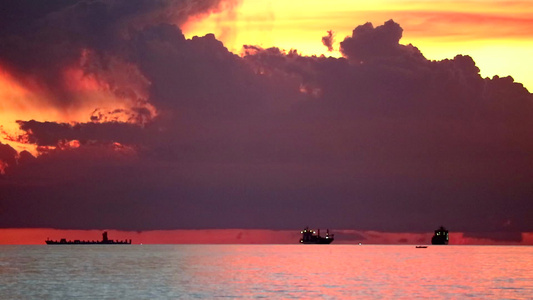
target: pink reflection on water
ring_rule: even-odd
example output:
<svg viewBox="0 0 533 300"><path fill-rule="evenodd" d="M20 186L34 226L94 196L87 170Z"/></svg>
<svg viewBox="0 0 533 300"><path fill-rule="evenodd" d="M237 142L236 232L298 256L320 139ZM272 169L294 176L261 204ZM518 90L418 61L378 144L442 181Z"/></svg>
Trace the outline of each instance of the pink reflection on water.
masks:
<svg viewBox="0 0 533 300"><path fill-rule="evenodd" d="M470 297L477 298L502 298L525 299L533 294L533 247L485 246L430 246L426 249L417 249L413 246L299 245L290 246L286 245L271 246L255 245L219 245L208 249L218 254L210 256L200 252L190 257L185 266L186 275L193 281L194 289L217 296L253 298L251 297L322 299L343 299L356 297L393 299L402 298L446 298L453 299Z"/></svg>

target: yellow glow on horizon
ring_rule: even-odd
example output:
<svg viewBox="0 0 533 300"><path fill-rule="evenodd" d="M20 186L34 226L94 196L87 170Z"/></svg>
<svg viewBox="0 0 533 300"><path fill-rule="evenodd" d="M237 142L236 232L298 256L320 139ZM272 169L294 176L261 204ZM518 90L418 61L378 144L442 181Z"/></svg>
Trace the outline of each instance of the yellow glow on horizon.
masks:
<svg viewBox="0 0 533 300"><path fill-rule="evenodd" d="M108 229L109 236L116 240L132 239L132 244L297 244L301 234L296 230L245 229L186 229L164 230L126 231ZM81 230L56 229L48 228L0 228L0 245L16 245L29 244L42 245L47 238L54 240L64 238L72 240L78 239L83 240L98 240L101 236L102 231L93 229ZM360 240L364 240L366 244L398 244L398 240L404 240L403 244L415 245L420 243L420 240L430 240L432 233L387 232L346 229L338 229L334 232L343 233L346 239L335 240L334 244L357 244L361 245ZM463 232L456 232L450 238L450 242L455 245L533 245L533 232L522 232L522 238L521 242L491 240L484 238L467 237ZM356 235L357 239L349 238Z"/></svg>
<svg viewBox="0 0 533 300"><path fill-rule="evenodd" d="M243 0L230 12L222 11L201 19L192 19L182 26L186 38L213 33L231 52L240 53L243 45L257 45L264 48L277 47L285 50L296 49L303 55L322 55L339 57L339 43L347 36L351 36L354 27L371 21L375 26L381 25L391 18L404 29L401 44L413 43L428 59L439 60L461 54L471 55L484 76L498 75L502 76L511 75L515 80L524 84L529 90L533 90L533 79L529 70L533 68L531 46L533 38L533 6L530 1L522 1L472 0L468 1L398 0L356 1L345 0L271 1ZM335 32L334 52L329 52L320 40L331 29Z"/></svg>

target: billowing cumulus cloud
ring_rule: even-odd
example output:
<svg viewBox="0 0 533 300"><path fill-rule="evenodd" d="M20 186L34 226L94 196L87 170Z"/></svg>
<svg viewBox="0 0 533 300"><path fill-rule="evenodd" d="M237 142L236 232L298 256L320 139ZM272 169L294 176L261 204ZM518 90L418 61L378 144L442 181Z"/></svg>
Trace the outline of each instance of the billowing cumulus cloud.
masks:
<svg viewBox="0 0 533 300"><path fill-rule="evenodd" d="M2 7L0 26L0 68L8 71L24 85L33 90L38 90L42 97L54 105L70 110L100 100L94 93L100 92L100 97L114 98L114 103L108 103L113 107L124 103L135 108L151 110L150 117L156 114L152 106L147 105L150 82L138 69L132 60L128 45L134 36L148 26L161 23L182 24L191 16L208 13L218 8L219 0L188 1L184 0L164 0L156 1L136 0L132 1L116 0L107 1L69 0L55 0L39 3L23 0L4 3Z"/></svg>
<svg viewBox="0 0 533 300"><path fill-rule="evenodd" d="M405 45L399 44L403 30L400 26L391 19L382 25L375 28L372 23L368 23L356 27L353 31L352 36L345 39L340 43L341 51L348 59L357 62L371 62L374 60L382 60L397 57L405 57L405 59L424 59L419 50L411 45Z"/></svg>
<svg viewBox="0 0 533 300"><path fill-rule="evenodd" d="M180 7L189 7L187 1L159 1L167 5L162 16L157 8L148 9L153 2L92 2L50 7L48 12L35 8L45 20L69 20L68 14L87 13L87 18L76 18L82 42L64 32L61 40L90 49L90 62L84 70L110 86L121 86L123 93L141 95L144 107L131 103L132 118L143 116L142 121L113 119L113 112L103 112L96 106L91 120L72 123L50 121L20 120L21 140L40 146L41 156L13 161L17 153L0 147L0 161L10 166L0 180L0 227L109 228L133 230L191 228L255 228L290 229L312 224L321 227L384 231L423 232L442 224L451 230L466 232L508 232L511 237L533 229L530 219L532 174L533 96L510 77L482 78L472 57L460 55L451 60L429 61L413 46L400 44L402 28L392 20L376 27L369 23L356 27L352 35L341 42L342 58L308 57L274 48L246 46L244 58L233 54L213 35L186 39L179 28ZM0 54L0 61L11 63L11 69L27 73L38 67L4 49ZM185 10L187 14L210 11L217 3L208 3ZM59 30L53 21L39 30L53 36ZM99 22L91 23L95 4L100 6ZM109 69L108 59L120 63ZM114 40L97 32L120 37ZM22 34L20 43L29 43Z"/></svg>

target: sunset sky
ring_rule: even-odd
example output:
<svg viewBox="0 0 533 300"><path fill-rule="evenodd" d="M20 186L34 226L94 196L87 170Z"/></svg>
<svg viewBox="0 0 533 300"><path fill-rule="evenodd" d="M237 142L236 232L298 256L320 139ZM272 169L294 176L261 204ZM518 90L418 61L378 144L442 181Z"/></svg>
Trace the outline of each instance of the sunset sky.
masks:
<svg viewBox="0 0 533 300"><path fill-rule="evenodd" d="M75 234L98 238L102 229L154 243L206 243L243 242L290 242L303 226L330 228L339 232L339 243L421 243L441 224L455 234L456 244L533 244L533 97L530 92L533 88L533 5L531 1L354 1L162 0L158 1L14 0L0 3L0 244L28 243Z"/></svg>
<svg viewBox="0 0 533 300"><path fill-rule="evenodd" d="M391 18L405 29L401 44L412 44L419 48L428 59L437 60L454 57L458 54L465 54L473 57L483 77L502 76L511 75L516 81L525 85L529 90L533 89L533 79L529 72L533 67L532 53L533 45L533 3L529 1L497 1L493 0L461 1L438 1L426 0L412 1L392 0L358 1L345 0L335 1L311 0L307 1L261 1L243 0L234 5L225 5L232 8L207 16L203 15L182 26L187 37L213 32L231 51L238 53L243 45L250 44L264 47L277 47L288 50L295 49L306 55L322 55L339 57L338 43L351 34L355 26L369 22L379 25ZM320 43L320 38L325 35L327 30L334 30L335 36L334 51L330 51Z"/></svg>

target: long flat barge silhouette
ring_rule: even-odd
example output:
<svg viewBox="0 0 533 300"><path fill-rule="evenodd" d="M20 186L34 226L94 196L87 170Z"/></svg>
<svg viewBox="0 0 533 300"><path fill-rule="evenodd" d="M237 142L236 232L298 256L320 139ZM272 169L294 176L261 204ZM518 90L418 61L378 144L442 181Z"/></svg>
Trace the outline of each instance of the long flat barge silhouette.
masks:
<svg viewBox="0 0 533 300"><path fill-rule="evenodd" d="M78 245L97 244L114 245L121 244L119 245L127 244L131 244L131 239L128 240L116 241L108 238L107 232L103 232L101 241L90 241L78 240L70 241L72 240L67 241L64 237L58 241L48 239L44 242L49 245Z"/></svg>
<svg viewBox="0 0 533 300"><path fill-rule="evenodd" d="M320 236L320 229L317 230L317 232L306 227L305 229L301 231L302 235L302 238L300 239L300 243L305 244L329 244L333 242L334 240L334 234L330 234L328 229L325 237Z"/></svg>

